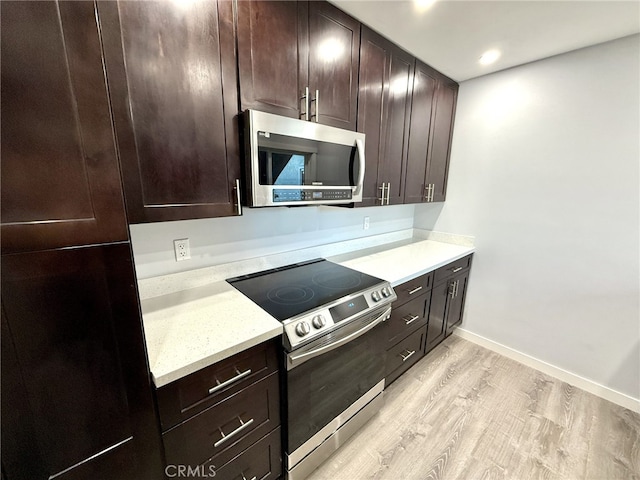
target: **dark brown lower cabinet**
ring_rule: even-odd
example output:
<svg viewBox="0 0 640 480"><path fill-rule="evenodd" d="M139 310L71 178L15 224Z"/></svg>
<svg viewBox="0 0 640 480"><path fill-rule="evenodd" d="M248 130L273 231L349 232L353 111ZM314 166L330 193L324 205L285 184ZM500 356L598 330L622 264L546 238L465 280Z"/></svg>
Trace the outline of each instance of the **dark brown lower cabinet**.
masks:
<svg viewBox="0 0 640 480"><path fill-rule="evenodd" d="M282 452L280 430L280 386L276 345L275 341L269 341L244 351L174 382L156 389L163 434L166 478L172 478L182 470L192 474L191 478L258 479L277 479L282 473Z"/></svg>
<svg viewBox="0 0 640 480"><path fill-rule="evenodd" d="M156 479L161 475L160 441L147 363L129 242L115 244L7 255L2 256L2 466L8 480L83 479L125 480Z"/></svg>

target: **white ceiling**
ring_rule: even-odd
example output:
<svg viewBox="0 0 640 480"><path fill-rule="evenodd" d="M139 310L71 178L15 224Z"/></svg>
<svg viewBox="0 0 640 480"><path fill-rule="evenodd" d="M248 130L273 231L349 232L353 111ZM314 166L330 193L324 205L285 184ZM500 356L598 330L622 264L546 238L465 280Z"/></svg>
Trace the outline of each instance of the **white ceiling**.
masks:
<svg viewBox="0 0 640 480"><path fill-rule="evenodd" d="M418 58L457 81L461 81L507 68L640 32L640 0L614 1L571 0L567 1L545 0L524 1L476 0L439 0L424 12L419 12L411 0L329 0L334 4L393 41ZM499 49L503 54L493 65L482 65L477 62L480 55L488 49Z"/></svg>

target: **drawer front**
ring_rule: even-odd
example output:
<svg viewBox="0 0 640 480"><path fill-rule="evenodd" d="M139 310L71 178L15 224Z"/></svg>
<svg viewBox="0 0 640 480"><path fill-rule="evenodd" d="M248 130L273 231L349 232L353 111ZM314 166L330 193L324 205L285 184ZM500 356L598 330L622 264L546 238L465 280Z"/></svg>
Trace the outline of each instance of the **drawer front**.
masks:
<svg viewBox="0 0 640 480"><path fill-rule="evenodd" d="M208 472L215 471L215 480L249 480L253 479L262 480L274 480L281 477L282 471L281 429L277 428L237 456L223 459L221 454L203 465L203 471Z"/></svg>
<svg viewBox="0 0 640 480"><path fill-rule="evenodd" d="M237 392L274 372L278 370L277 349L278 338L251 348L158 389L157 394L162 430L165 431L227 397Z"/></svg>
<svg viewBox="0 0 640 480"><path fill-rule="evenodd" d="M472 259L472 254L467 256L446 265L436 270L435 273L434 283L438 283L466 269L470 268Z"/></svg>
<svg viewBox="0 0 640 480"><path fill-rule="evenodd" d="M426 327L418 330L396 345L387 351L387 364L385 382L387 386L424 356L424 344L426 336Z"/></svg>
<svg viewBox="0 0 640 480"><path fill-rule="evenodd" d="M398 298L394 303L394 307L399 306L414 298L427 292L432 288L433 282L433 272L421 276L394 287L394 290Z"/></svg>
<svg viewBox="0 0 640 480"><path fill-rule="evenodd" d="M245 440L244 444L253 443L280 425L279 392L279 374L276 372L252 385L212 406L163 434L163 439L167 465L200 465L227 449L236 448L241 440ZM240 448L235 453L241 453Z"/></svg>
<svg viewBox="0 0 640 480"><path fill-rule="evenodd" d="M431 295L427 293L419 296L398 307L392 308L392 311L390 320L388 345L391 346L404 338L412 332L426 325L428 320L429 307Z"/></svg>

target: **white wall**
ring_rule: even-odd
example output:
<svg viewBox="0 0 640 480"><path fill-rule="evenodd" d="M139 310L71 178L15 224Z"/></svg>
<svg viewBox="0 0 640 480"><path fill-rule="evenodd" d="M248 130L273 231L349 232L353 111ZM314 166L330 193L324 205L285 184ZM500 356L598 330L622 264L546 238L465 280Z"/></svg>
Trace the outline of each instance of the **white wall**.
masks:
<svg viewBox="0 0 640 480"><path fill-rule="evenodd" d="M140 279L210 266L346 240L398 231L413 228L414 205L393 206L360 208L354 209L339 207L311 207L295 208L279 207L254 209L244 208L244 216L135 225L131 225L131 235L137 274ZM190 238L191 260L176 262L173 249L173 239ZM367 231L363 229L364 216L370 217L370 227Z"/></svg>
<svg viewBox="0 0 640 480"><path fill-rule="evenodd" d="M632 36L461 83L453 141L447 200L444 206L416 206L415 227L475 235L477 250L467 302L464 329L635 398L640 398L640 166L640 36Z"/></svg>

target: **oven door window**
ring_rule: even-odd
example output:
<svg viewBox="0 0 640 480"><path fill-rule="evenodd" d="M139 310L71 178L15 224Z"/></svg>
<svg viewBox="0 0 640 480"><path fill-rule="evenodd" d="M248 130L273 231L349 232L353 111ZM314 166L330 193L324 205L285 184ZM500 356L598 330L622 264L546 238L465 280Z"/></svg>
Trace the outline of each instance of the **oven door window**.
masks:
<svg viewBox="0 0 640 480"><path fill-rule="evenodd" d="M384 322L367 333L340 347L303 363L287 372L287 397L288 431L286 450L289 454L294 451L384 378L385 348L388 322Z"/></svg>
<svg viewBox="0 0 640 480"><path fill-rule="evenodd" d="M258 132L258 159L259 181L261 185L302 186L355 186L355 181L358 177L359 166L356 147L305 139L296 138L272 133Z"/></svg>

